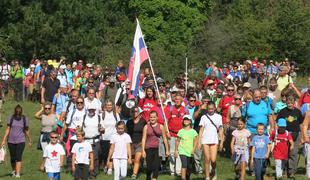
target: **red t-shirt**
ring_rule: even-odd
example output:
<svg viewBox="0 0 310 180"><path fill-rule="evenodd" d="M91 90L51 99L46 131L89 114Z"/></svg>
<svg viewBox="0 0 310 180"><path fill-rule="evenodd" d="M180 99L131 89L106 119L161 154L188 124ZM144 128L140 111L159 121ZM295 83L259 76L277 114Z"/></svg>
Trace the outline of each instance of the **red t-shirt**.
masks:
<svg viewBox="0 0 310 180"><path fill-rule="evenodd" d="M185 114L189 114L188 110L187 109L186 111L184 106L180 106L178 109L174 106L171 108L170 106L166 106L165 111L166 116L168 121L168 128L172 137L176 137L179 130L182 129L183 125L182 124L183 117Z"/></svg>
<svg viewBox="0 0 310 180"><path fill-rule="evenodd" d="M144 99L140 99L138 105L143 111L142 114L143 119L145 119L148 123L149 119L149 115L151 111L155 106L156 108L157 103L156 100L147 98L142 98Z"/></svg>
<svg viewBox="0 0 310 180"><path fill-rule="evenodd" d="M233 104L234 96L228 97L230 96L223 96L225 97L221 98L218 106L221 110L222 114L222 123L225 124L227 123L227 116L229 107Z"/></svg>
<svg viewBox="0 0 310 180"><path fill-rule="evenodd" d="M160 105L157 104L157 105L152 108L151 111L155 110L157 112L158 116L158 121L156 121L160 124L164 125L164 114ZM167 106L164 106L164 112L166 107Z"/></svg>
<svg viewBox="0 0 310 180"><path fill-rule="evenodd" d="M299 99L299 106L302 106L303 104L310 103L310 94L308 92L304 92L306 93L303 93L301 97Z"/></svg>
<svg viewBox="0 0 310 180"><path fill-rule="evenodd" d="M274 141L275 142L273 152L274 159L282 160L286 160L288 159L289 145L289 141L293 139L292 138L291 134L286 132L282 134L278 134L276 140L275 137L275 131L273 131L270 136L270 141Z"/></svg>

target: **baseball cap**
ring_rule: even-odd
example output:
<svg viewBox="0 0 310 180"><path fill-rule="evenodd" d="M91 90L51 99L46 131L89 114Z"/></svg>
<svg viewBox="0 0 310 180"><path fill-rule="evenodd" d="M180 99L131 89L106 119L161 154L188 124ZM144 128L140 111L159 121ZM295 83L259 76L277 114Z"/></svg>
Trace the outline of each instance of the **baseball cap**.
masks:
<svg viewBox="0 0 310 180"><path fill-rule="evenodd" d="M186 120L191 120L191 119L190 115L184 115L182 119L184 120L188 119Z"/></svg>
<svg viewBox="0 0 310 180"><path fill-rule="evenodd" d="M250 86L252 85L248 82L244 83L243 87L248 88L252 87Z"/></svg>
<svg viewBox="0 0 310 180"><path fill-rule="evenodd" d="M97 108L92 104L91 103L88 107L88 110L95 110Z"/></svg>
<svg viewBox="0 0 310 180"><path fill-rule="evenodd" d="M280 118L278 121L278 123L277 123L279 127L286 127L287 125L286 120L284 118Z"/></svg>

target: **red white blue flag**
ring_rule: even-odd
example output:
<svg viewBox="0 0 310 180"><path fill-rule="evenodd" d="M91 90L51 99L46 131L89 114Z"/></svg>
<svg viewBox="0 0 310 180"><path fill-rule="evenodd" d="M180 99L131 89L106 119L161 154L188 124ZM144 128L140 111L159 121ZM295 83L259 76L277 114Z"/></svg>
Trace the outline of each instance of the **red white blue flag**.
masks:
<svg viewBox="0 0 310 180"><path fill-rule="evenodd" d="M138 18L137 20L137 25L133 43L133 47L131 52L130 61L128 72L128 79L130 83L131 86L130 87L132 93L135 97L138 94L140 77L140 67L143 62L148 59L149 59L149 55L147 50L146 45L144 41L141 29L139 23Z"/></svg>

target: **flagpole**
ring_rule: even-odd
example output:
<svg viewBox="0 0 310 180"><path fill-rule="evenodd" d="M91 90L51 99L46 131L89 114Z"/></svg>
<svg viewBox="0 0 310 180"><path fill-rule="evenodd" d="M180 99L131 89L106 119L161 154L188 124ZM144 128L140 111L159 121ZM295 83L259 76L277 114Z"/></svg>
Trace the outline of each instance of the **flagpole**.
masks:
<svg viewBox="0 0 310 180"><path fill-rule="evenodd" d="M156 91L159 99L160 103L164 118L164 122L166 127L166 129L169 135L170 135L170 133L168 127L167 119L165 113L162 100L160 96L158 85L156 80L155 75L151 61L151 59L148 53L147 46L144 40L144 38L142 38L143 42L145 45L145 47L147 51L146 51L148 55L148 58L151 70L155 84ZM139 22L137 18L136 19L136 20L139 25Z"/></svg>
<svg viewBox="0 0 310 180"><path fill-rule="evenodd" d="M187 96L188 84L188 59L186 54L186 60L185 67L186 65L185 69L186 67L185 74L185 93Z"/></svg>

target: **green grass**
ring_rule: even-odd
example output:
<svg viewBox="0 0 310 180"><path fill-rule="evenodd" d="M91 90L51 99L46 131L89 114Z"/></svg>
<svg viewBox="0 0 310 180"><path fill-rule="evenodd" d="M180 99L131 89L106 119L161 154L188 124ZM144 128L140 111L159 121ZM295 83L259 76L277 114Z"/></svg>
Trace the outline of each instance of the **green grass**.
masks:
<svg viewBox="0 0 310 180"><path fill-rule="evenodd" d="M26 147L23 157L23 166L22 175L20 179L25 180L31 179L36 180L47 179L46 174L39 171L38 172L38 168L42 158L42 152L36 149L36 145L38 140L38 136L40 132L40 122L34 118L34 114L39 108L41 104L36 104L28 102L23 102L25 103L21 103L25 114L30 120L30 131L32 135L33 143L33 148ZM231 161L226 158L218 157L217 165L218 179L221 180L233 180L234 178L233 165ZM11 171L11 166L10 168L9 158L7 158L6 162L0 165L0 179L13 179L8 175ZM14 108L18 103L11 101L9 101L4 104L3 111L3 119L6 119L9 115L13 113ZM305 173L303 160L300 160L299 165L299 172L295 179L306 179L303 174ZM61 175L61 179L69 180L73 179L69 174L63 173ZM102 173L96 179L113 179L113 176L107 176ZM160 175L158 179L175 179L167 175ZM203 175L192 175L192 179L203 179ZM1 141L3 136L5 127L1 127L0 129L0 133ZM145 179L145 175L143 173L138 179ZM269 172L274 173L274 167L271 168L273 169L269 169ZM252 177L246 177L246 179L255 179Z"/></svg>

